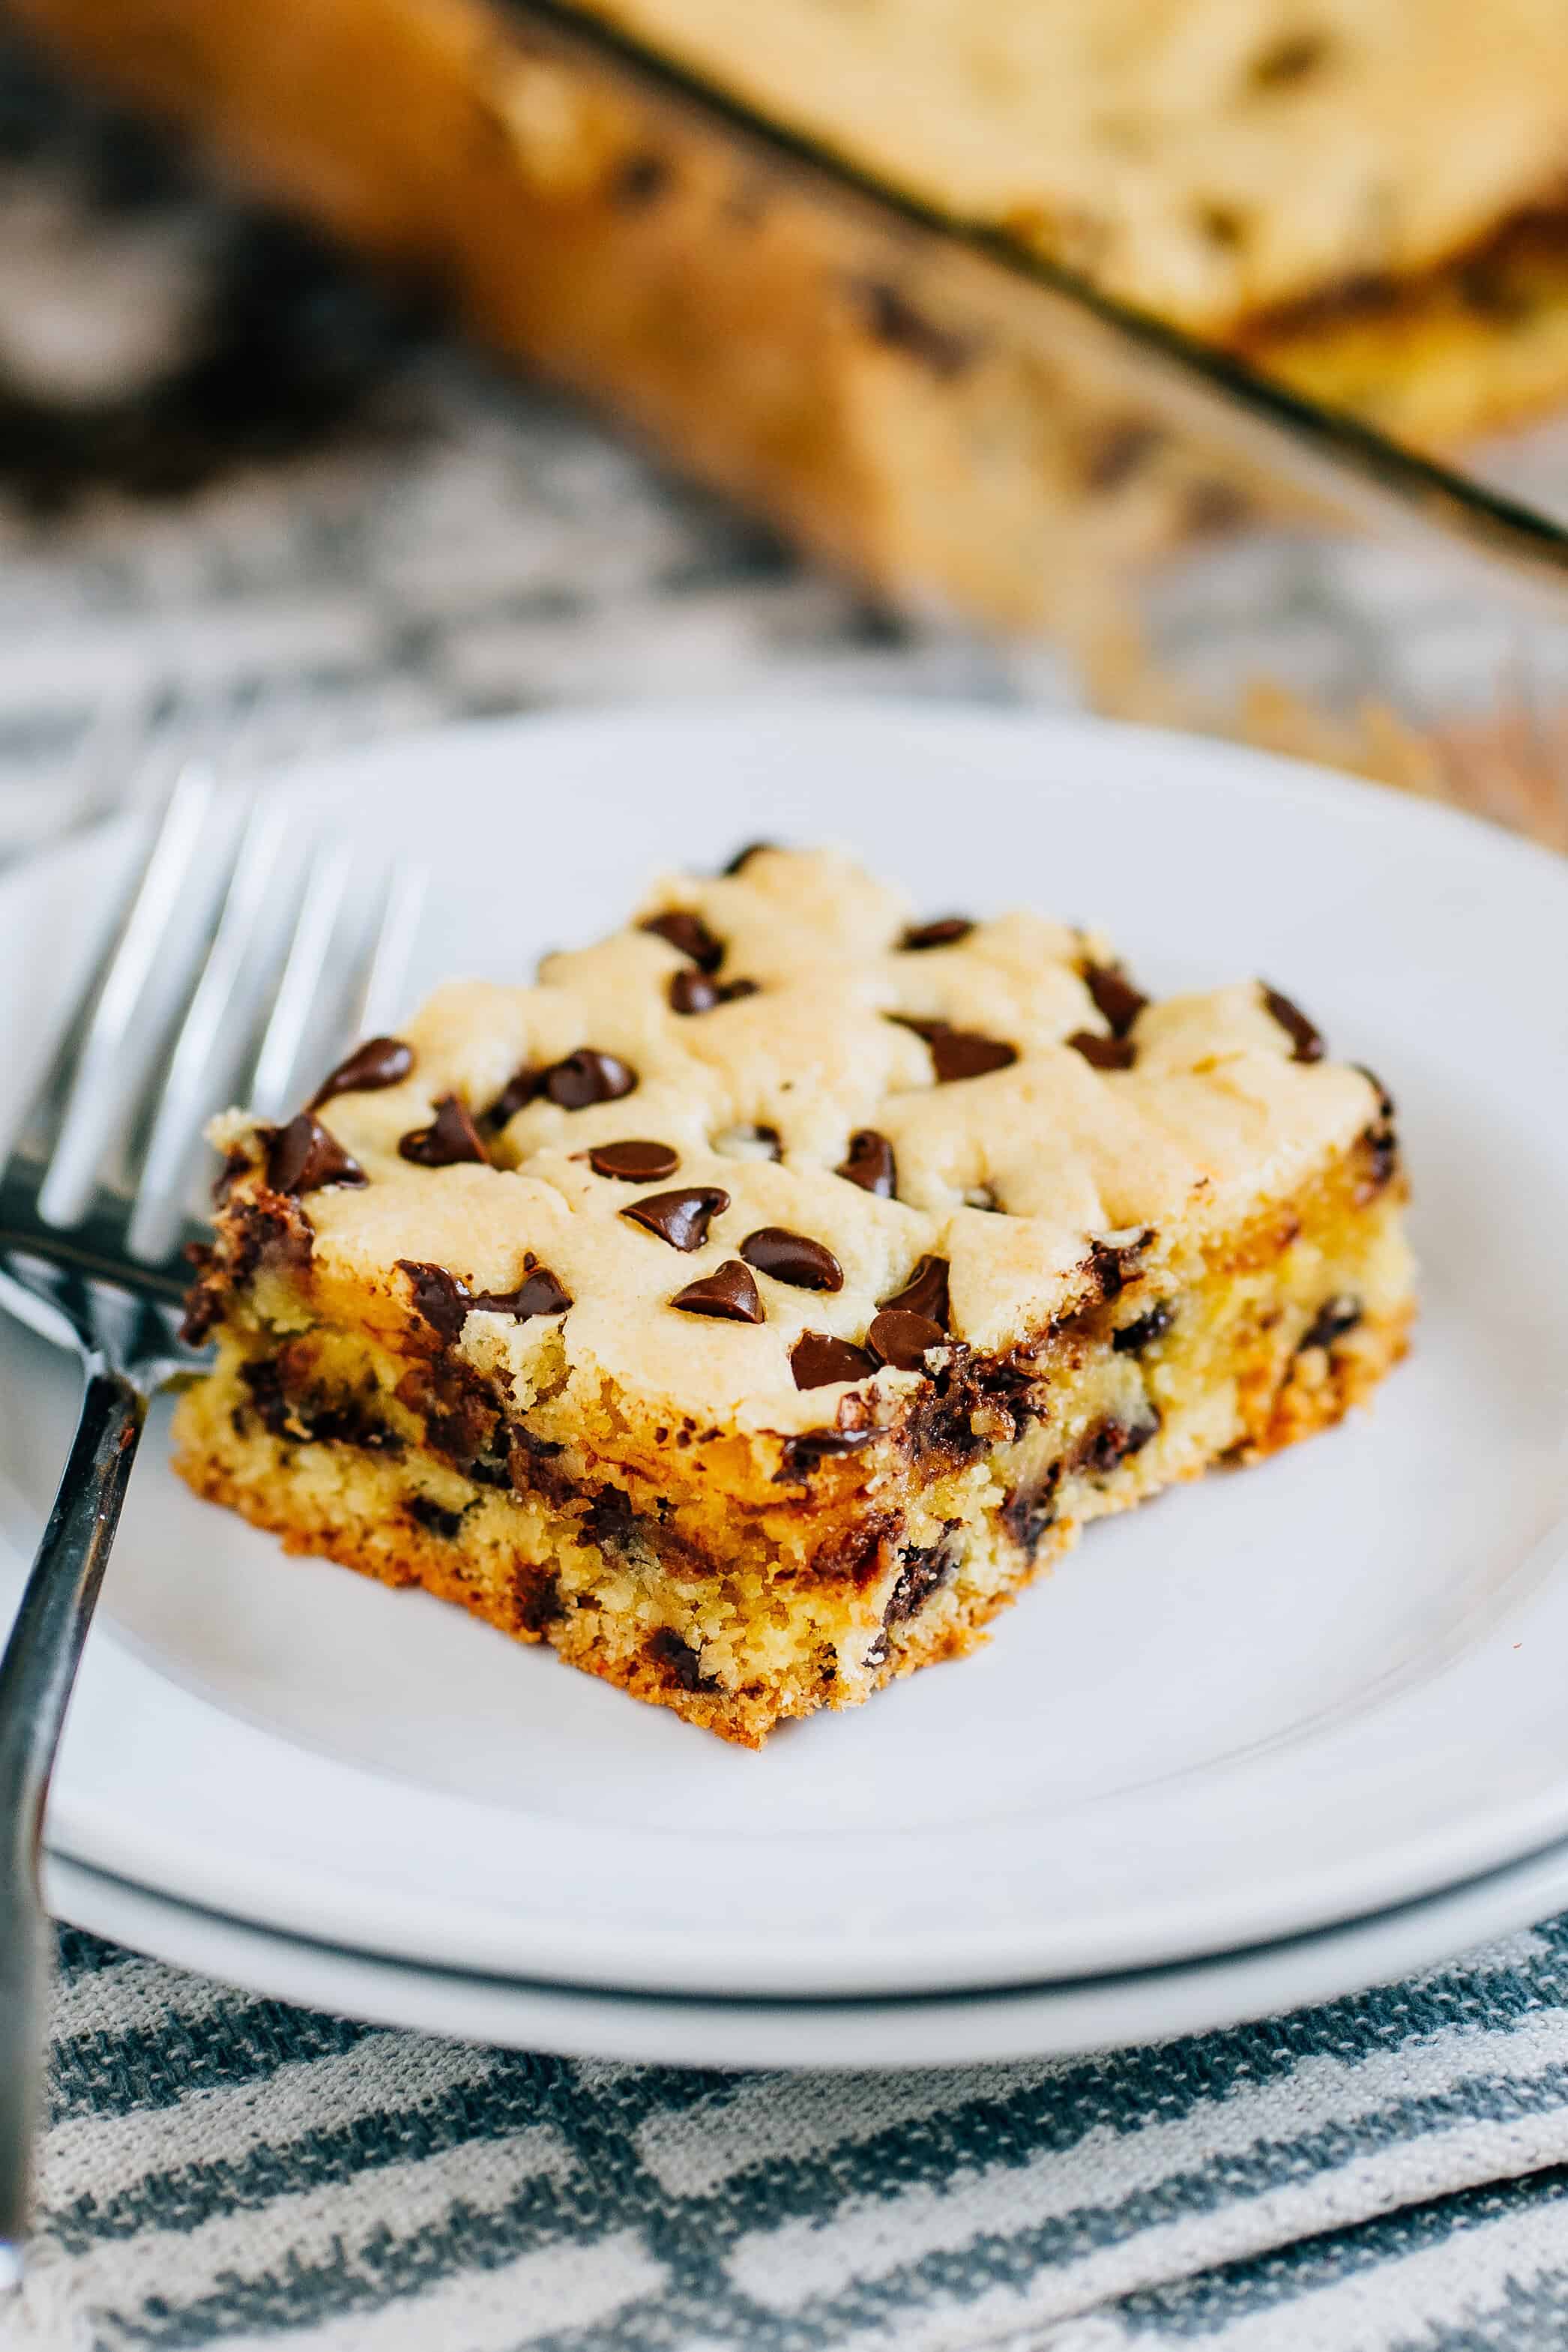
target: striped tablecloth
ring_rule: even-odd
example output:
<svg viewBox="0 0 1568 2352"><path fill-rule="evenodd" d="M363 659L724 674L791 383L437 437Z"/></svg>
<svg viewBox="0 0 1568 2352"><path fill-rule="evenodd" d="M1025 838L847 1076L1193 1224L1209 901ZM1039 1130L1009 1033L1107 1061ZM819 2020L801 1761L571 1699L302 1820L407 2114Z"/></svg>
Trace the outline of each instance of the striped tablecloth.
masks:
<svg viewBox="0 0 1568 2352"><path fill-rule="evenodd" d="M1555 1922L1412 1983L1238 2031L1089 2060L868 2077L734 2075L510 2055L289 2009L63 1930L42 2236L24 2300L0 2310L3 2352L209 2345L321 2352L837 2352L1106 2351L1166 2344L1264 2352L1559 2352L1568 2344L1568 1921ZM572 418L387 321L279 230L193 197L142 141L67 100L0 52L0 855L19 856L112 795L94 749L103 710L149 680L287 679L300 740L313 746L451 715L608 694L847 685L1018 698L1064 690L1048 656L991 653L951 633L897 629L755 531L664 481ZM113 429L80 427L96 400Z"/></svg>

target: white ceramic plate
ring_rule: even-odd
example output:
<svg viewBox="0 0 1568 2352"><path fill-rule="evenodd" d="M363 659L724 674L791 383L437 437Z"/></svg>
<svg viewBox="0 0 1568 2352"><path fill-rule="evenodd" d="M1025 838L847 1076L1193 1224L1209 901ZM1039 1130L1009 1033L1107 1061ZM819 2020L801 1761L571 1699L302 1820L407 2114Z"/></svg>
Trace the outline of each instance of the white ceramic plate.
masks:
<svg viewBox="0 0 1568 2352"><path fill-rule="evenodd" d="M1082 721L853 705L626 714L493 725L393 745L302 772L296 787L367 832L429 856L439 881L416 986L457 970L521 975L541 948L605 928L658 865L716 862L745 836L844 840L905 880L932 912L1019 901L1108 921L1156 991L1260 971L1308 1005L1340 1052L1377 1067L1398 1097L1415 1176L1427 1303L1415 1349L1371 1414L1258 1470L1215 1480L1102 1528L1001 1623L986 1653L780 1734L761 1756L729 1748L424 1599L302 1561L188 1496L164 1471L155 1426L138 1472L56 1784L49 1834L58 1853L244 1921L424 1965L684 1995L900 1995L1125 1970L1320 1929L1450 1885L1568 1834L1568 866L1422 804L1247 752ZM11 1035L43 1034L58 952L104 887L112 844L79 846L0 882L0 1013ZM0 1529L18 1577L63 1453L72 1376L37 1340L0 1334Z"/></svg>
<svg viewBox="0 0 1568 2352"><path fill-rule="evenodd" d="M668 2064L827 2068L912 2067L983 2063L1105 2049L1210 2031L1391 1982L1549 1916L1568 1903L1568 1843L1472 1882L1348 1926L1218 1958L1037 1986L889 2000L722 2000L586 1990L392 1960L247 1925L66 1861L51 1861L47 1886L54 1915L174 1963L263 1994L372 2021L523 2049Z"/></svg>

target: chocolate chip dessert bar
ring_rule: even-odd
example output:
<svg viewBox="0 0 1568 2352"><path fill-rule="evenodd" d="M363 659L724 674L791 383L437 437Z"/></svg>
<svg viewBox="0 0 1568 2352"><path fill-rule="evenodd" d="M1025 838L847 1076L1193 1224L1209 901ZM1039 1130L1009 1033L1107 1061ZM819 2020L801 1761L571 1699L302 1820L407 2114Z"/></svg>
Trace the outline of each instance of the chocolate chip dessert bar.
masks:
<svg viewBox="0 0 1568 2352"><path fill-rule="evenodd" d="M1369 1073L1329 1061L1316 1027L1288 998L1258 981L1150 1002L1100 938L1028 914L915 920L901 897L841 856L757 847L716 877L666 880L629 926L595 948L548 957L534 986L448 985L397 1036L363 1044L284 1127L226 1115L214 1244L200 1253L187 1329L217 1338L216 1369L180 1402L176 1464L192 1486L301 1550L458 1601L492 1624L731 1739L755 1746L784 1718L860 1702L895 1675L974 1647L989 1620L1088 1523L1222 1462L1247 1462L1337 1421L1401 1355L1414 1301L1392 1102Z"/></svg>

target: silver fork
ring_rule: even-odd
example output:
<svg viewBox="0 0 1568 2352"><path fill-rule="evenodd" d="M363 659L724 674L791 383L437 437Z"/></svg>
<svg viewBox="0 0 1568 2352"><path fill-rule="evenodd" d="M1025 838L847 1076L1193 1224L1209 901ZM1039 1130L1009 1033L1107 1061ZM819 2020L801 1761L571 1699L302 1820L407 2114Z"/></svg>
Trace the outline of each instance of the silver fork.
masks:
<svg viewBox="0 0 1568 2352"><path fill-rule="evenodd" d="M0 1666L0 2293L21 2283L31 2194L32 2150L41 2114L49 1944L38 1879L44 1804L64 1717L151 1398L175 1374L202 1361L177 1337L185 1243L200 1230L188 1213L204 1120L227 1099L247 1099L267 1118L284 1110L306 1044L330 1050L385 1025L399 992L419 908L422 876L395 865L357 893L349 844L316 841L290 872L288 835L301 825L297 801L264 793L246 801L205 764L187 761L157 815L112 937L65 1031L65 1045L0 1171L0 1305L79 1355L86 1377L76 1435ZM176 919L195 904L214 911L181 946ZM329 1036L321 1015L326 1003L342 1007Z"/></svg>

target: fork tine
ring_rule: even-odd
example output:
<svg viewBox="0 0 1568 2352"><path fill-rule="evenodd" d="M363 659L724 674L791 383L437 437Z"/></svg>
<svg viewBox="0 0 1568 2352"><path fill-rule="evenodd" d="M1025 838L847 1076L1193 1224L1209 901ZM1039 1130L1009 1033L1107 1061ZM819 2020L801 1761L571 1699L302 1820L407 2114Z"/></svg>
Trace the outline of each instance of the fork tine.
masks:
<svg viewBox="0 0 1568 2352"><path fill-rule="evenodd" d="M181 772L168 798L130 909L100 977L96 974L83 1003L98 998L77 1052L59 1073L64 1103L37 1208L47 1223L68 1226L81 1219L91 1197L100 1159L123 1114L128 1092L127 1073L139 1010L155 965L166 951L166 932L195 859L217 793L216 779L205 763L189 762Z"/></svg>
<svg viewBox="0 0 1568 2352"><path fill-rule="evenodd" d="M428 883L427 869L396 858L390 863L384 883L385 897L350 1034L362 1039L384 1032L397 1013L423 911Z"/></svg>
<svg viewBox="0 0 1568 2352"><path fill-rule="evenodd" d="M184 1183L202 1125L222 1087L214 1066L224 1054L237 1001L251 983L266 940L265 924L274 902L274 877L295 814L285 803L269 799L254 803L245 824L231 879L214 939L175 1043L140 1172L126 1244L132 1255L149 1264L166 1256L178 1240L184 1215Z"/></svg>
<svg viewBox="0 0 1568 2352"><path fill-rule="evenodd" d="M273 1008L258 1049L249 1087L240 1089L257 1116L266 1120L279 1118L289 1103L297 1066L331 955L333 940L352 873L353 847L345 839L312 861Z"/></svg>

